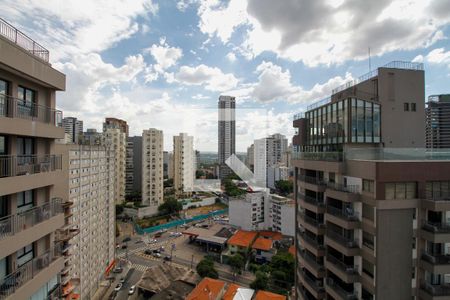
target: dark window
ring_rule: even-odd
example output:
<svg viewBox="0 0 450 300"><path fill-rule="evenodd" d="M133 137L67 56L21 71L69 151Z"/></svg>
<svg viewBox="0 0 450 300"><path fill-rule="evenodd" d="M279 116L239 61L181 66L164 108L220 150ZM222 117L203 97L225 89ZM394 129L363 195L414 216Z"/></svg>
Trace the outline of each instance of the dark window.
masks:
<svg viewBox="0 0 450 300"><path fill-rule="evenodd" d="M20 86L18 88L18 99L22 101L18 101L18 114L22 116L35 116L36 110L35 104L36 104L35 90L34 92L33 90Z"/></svg>
<svg viewBox="0 0 450 300"><path fill-rule="evenodd" d="M411 111L415 112L416 110L416 103L411 103Z"/></svg>
<svg viewBox="0 0 450 300"><path fill-rule="evenodd" d="M34 258L34 255L33 244L30 244L17 251L17 263L18 267L19 267L25 264L30 261Z"/></svg>
<svg viewBox="0 0 450 300"><path fill-rule="evenodd" d="M0 116L6 116L7 114L7 110L8 106L7 103L7 99L6 95L10 94L9 93L9 87L8 82L0 79Z"/></svg>
<svg viewBox="0 0 450 300"><path fill-rule="evenodd" d="M26 191L17 193L17 207L18 211L23 211L28 210L28 209L33 207L34 199L33 200L34 196L33 190L30 190Z"/></svg>
<svg viewBox="0 0 450 300"><path fill-rule="evenodd" d="M409 103L404 103L404 111L409 111Z"/></svg>

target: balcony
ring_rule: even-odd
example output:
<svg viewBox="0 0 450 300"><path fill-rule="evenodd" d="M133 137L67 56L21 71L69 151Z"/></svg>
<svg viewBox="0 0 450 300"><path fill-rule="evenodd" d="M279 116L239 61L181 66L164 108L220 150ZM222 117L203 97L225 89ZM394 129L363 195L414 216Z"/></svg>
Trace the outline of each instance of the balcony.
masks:
<svg viewBox="0 0 450 300"><path fill-rule="evenodd" d="M325 211L325 204L323 200L313 197L302 194L299 194L300 204L300 206L316 213L316 214L319 213L323 214Z"/></svg>
<svg viewBox="0 0 450 300"><path fill-rule="evenodd" d="M347 185L341 184L334 182L328 182L327 184L326 197L330 197L336 199L346 202L354 202L359 201L359 186L357 185Z"/></svg>
<svg viewBox="0 0 450 300"><path fill-rule="evenodd" d="M360 250L358 241L359 240L346 237L340 234L330 230L328 230L325 237L325 243L330 246L341 252L343 254L347 256L353 256L358 255L360 254Z"/></svg>
<svg viewBox="0 0 450 300"><path fill-rule="evenodd" d="M422 207L430 210L437 211L449 211L450 209L450 196L448 195L431 195L431 197L427 197L426 199L422 200ZM426 194L432 194L428 192L427 192Z"/></svg>
<svg viewBox="0 0 450 300"><path fill-rule="evenodd" d="M303 213L299 213L298 216L299 216L300 224L305 228L317 235L323 235L325 232L325 224L324 224L313 218L308 216Z"/></svg>
<svg viewBox="0 0 450 300"><path fill-rule="evenodd" d="M421 258L421 264L424 269L432 273L437 274L446 274L450 273L450 255L438 254L434 254L426 252L423 252Z"/></svg>
<svg viewBox="0 0 450 300"><path fill-rule="evenodd" d="M422 227L421 234L423 238L434 243L445 243L450 241L450 224L441 222L440 223L428 221L425 221Z"/></svg>
<svg viewBox="0 0 450 300"><path fill-rule="evenodd" d="M353 265L349 265L345 263L337 258L331 255L327 255L326 258L326 267L335 274L339 276L344 282L349 283L359 282L359 277L358 266Z"/></svg>
<svg viewBox="0 0 450 300"><path fill-rule="evenodd" d="M61 248L57 245L51 249L50 249L43 254L35 258L21 266L16 270L0 280L0 299L6 299L14 294L13 298L21 298L17 293L27 292L20 289L30 281L38 276L54 262L61 257ZM28 291L31 297L31 294L36 291ZM56 273L50 274L52 278Z"/></svg>
<svg viewBox="0 0 450 300"><path fill-rule="evenodd" d="M325 192L326 187L326 183L323 179L315 177L303 175L299 175L299 180L304 183L303 184L306 189L316 192Z"/></svg>
<svg viewBox="0 0 450 300"><path fill-rule="evenodd" d="M301 262L306 269L312 273L315 277L319 278L323 278L325 275L325 269L323 265L317 261L315 256L305 251L298 251L300 259Z"/></svg>
<svg viewBox="0 0 450 300"><path fill-rule="evenodd" d="M327 278L326 283L326 292L331 295L334 299L341 300L358 300L358 297L356 291L348 291L335 282L332 278Z"/></svg>
<svg viewBox="0 0 450 300"><path fill-rule="evenodd" d="M325 297L325 290L323 286L322 285L322 279L320 280L316 280L312 278L309 277L305 272L301 271L299 272L298 272L300 280L305 288L317 299L324 299Z"/></svg>
<svg viewBox="0 0 450 300"><path fill-rule="evenodd" d="M304 232L299 234L299 237L302 243L302 246L307 249L311 252L316 256L324 256L325 254L325 249L324 245L320 244L317 240L310 237Z"/></svg>
<svg viewBox="0 0 450 300"><path fill-rule="evenodd" d="M329 221L340 226L341 227L349 230L359 228L361 227L361 223L356 213L351 209L348 210L348 211L344 209L340 209L329 205L326 210L326 217L327 221Z"/></svg>
<svg viewBox="0 0 450 300"><path fill-rule="evenodd" d="M428 283L425 283L421 285L420 290L420 298L426 300L440 300L449 299L450 293L450 285L446 284L433 285Z"/></svg>

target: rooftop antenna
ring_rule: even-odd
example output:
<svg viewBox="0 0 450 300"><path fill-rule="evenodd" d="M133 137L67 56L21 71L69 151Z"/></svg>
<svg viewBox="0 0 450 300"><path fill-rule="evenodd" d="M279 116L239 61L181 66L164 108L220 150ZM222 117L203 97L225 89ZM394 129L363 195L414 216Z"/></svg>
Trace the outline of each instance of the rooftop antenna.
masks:
<svg viewBox="0 0 450 300"><path fill-rule="evenodd" d="M369 68L369 72L371 72L371 60L370 47L368 47L368 56Z"/></svg>

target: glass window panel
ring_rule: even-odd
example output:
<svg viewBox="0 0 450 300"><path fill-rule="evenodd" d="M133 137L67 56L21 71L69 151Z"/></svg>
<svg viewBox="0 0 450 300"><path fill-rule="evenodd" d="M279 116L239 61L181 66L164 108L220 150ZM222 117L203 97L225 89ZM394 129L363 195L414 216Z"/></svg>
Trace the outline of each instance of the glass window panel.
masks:
<svg viewBox="0 0 450 300"><path fill-rule="evenodd" d="M7 264L7 258L5 257L1 259L0 260L0 280L6 277L7 273L8 273Z"/></svg>
<svg viewBox="0 0 450 300"><path fill-rule="evenodd" d="M417 198L417 194L416 192L417 188L417 184L414 182L408 182L410 183L406 183L406 198L408 199L412 199Z"/></svg>
<svg viewBox="0 0 450 300"><path fill-rule="evenodd" d="M378 104L374 104L373 111L373 129L374 143L379 143L380 141L380 107Z"/></svg>
<svg viewBox="0 0 450 300"><path fill-rule="evenodd" d="M385 199L387 200L391 200L395 198L395 184L391 183L386 183L385 186Z"/></svg>
<svg viewBox="0 0 450 300"><path fill-rule="evenodd" d="M344 140L343 138L344 143L349 141L348 138L348 105L347 107L348 102L349 101L345 100L343 102L343 118L344 130L343 134Z"/></svg>
<svg viewBox="0 0 450 300"><path fill-rule="evenodd" d="M396 183L395 186L395 198L393 199L405 199L406 197L406 184L402 183Z"/></svg>
<svg viewBox="0 0 450 300"><path fill-rule="evenodd" d="M364 101L358 99L357 102L357 142L360 143L364 142L365 131L364 110Z"/></svg>
<svg viewBox="0 0 450 300"><path fill-rule="evenodd" d="M357 114L356 103L356 99L351 99L351 123L352 133L352 137L351 141L354 142L358 141L357 140Z"/></svg>
<svg viewBox="0 0 450 300"><path fill-rule="evenodd" d="M373 115L372 117L373 111L373 107L372 103L368 102L365 102L365 125L366 123L365 130L365 142L368 143L372 143L373 141Z"/></svg>
<svg viewBox="0 0 450 300"><path fill-rule="evenodd" d="M331 143L335 144L337 141L337 105L338 104L334 103L330 106L332 107L332 112L331 119L332 117L331 125L332 123L331 129L331 133L332 139Z"/></svg>

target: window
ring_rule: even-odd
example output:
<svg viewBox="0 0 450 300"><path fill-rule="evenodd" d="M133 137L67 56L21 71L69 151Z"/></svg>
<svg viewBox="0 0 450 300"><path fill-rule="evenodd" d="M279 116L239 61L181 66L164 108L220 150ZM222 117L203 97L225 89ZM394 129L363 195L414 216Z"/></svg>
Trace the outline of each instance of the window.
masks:
<svg viewBox="0 0 450 300"><path fill-rule="evenodd" d="M21 100L18 104L18 114L22 115L23 116L35 116L36 113L35 108L36 101L35 96L35 91L32 90L21 86L19 86L18 89L18 99Z"/></svg>
<svg viewBox="0 0 450 300"><path fill-rule="evenodd" d="M409 103L404 103L404 111L409 111Z"/></svg>
<svg viewBox="0 0 450 300"><path fill-rule="evenodd" d="M415 182L404 182L400 183L386 183L385 186L385 199L387 200L398 199L412 199L417 198L417 183Z"/></svg>
<svg viewBox="0 0 450 300"><path fill-rule="evenodd" d="M372 278L374 277L374 269L375 269L373 264L368 261L364 259L363 260L362 267L362 271L366 274Z"/></svg>
<svg viewBox="0 0 450 300"><path fill-rule="evenodd" d="M364 231L363 232L363 245L373 250L374 248L374 243L375 239L373 235Z"/></svg>
<svg viewBox="0 0 450 300"><path fill-rule="evenodd" d="M8 86L8 82L5 81L0 79L0 116L6 116L7 114L7 97L6 99L5 95L8 95L9 88Z"/></svg>
<svg viewBox="0 0 450 300"><path fill-rule="evenodd" d="M450 197L450 181L428 181L430 182L426 182L426 198L429 199L449 199Z"/></svg>
<svg viewBox="0 0 450 300"><path fill-rule="evenodd" d="M29 209L33 207L34 204L33 197L34 199L33 194L34 196L33 190L29 190L23 192L17 193L17 208L18 212L22 212Z"/></svg>
<svg viewBox="0 0 450 300"><path fill-rule="evenodd" d="M374 193L374 182L373 180L363 179L362 181L363 185L362 189L364 192L373 193Z"/></svg>
<svg viewBox="0 0 450 300"><path fill-rule="evenodd" d="M415 112L416 110L416 103L411 103L411 111Z"/></svg>
<svg viewBox="0 0 450 300"><path fill-rule="evenodd" d="M34 255L33 244L30 244L17 251L17 263L18 267L19 267L25 264L30 261L34 258Z"/></svg>

